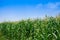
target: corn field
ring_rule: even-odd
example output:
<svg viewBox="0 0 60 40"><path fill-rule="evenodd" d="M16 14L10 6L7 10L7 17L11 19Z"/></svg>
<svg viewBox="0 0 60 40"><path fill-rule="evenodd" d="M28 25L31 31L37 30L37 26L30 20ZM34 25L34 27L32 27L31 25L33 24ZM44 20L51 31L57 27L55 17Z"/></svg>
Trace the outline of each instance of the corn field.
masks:
<svg viewBox="0 0 60 40"><path fill-rule="evenodd" d="M43 19L37 19L31 20L33 19L22 20L18 22L6 22L0 23L0 40L60 40L60 16L56 17L46 17Z"/></svg>

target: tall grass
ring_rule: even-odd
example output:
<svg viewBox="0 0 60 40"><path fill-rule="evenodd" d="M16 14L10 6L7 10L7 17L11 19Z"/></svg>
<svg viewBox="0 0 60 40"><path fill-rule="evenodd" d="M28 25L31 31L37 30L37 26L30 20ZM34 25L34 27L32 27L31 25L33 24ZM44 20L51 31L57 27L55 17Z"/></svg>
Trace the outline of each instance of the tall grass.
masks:
<svg viewBox="0 0 60 40"><path fill-rule="evenodd" d="M60 16L56 17L47 17L43 19L36 19L32 20L30 19L26 20L22 20L18 22L6 22L0 23L0 40L60 40Z"/></svg>

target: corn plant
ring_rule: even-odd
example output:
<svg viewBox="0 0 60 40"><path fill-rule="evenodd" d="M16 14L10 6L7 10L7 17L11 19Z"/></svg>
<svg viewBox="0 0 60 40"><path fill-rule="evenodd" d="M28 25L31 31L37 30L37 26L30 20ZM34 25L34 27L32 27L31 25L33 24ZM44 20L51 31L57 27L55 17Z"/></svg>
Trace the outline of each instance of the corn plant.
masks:
<svg viewBox="0 0 60 40"><path fill-rule="evenodd" d="M60 40L60 16L56 16L58 17L46 17L43 19L33 19L32 21L32 19L17 21L19 22L6 22L0 23L0 40Z"/></svg>

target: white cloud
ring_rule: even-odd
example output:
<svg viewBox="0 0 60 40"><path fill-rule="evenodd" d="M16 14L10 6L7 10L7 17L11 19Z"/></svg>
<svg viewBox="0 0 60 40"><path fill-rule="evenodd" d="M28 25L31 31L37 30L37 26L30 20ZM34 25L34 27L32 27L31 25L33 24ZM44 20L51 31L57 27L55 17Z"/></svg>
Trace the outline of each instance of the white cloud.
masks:
<svg viewBox="0 0 60 40"><path fill-rule="evenodd" d="M57 5L52 3L48 3L50 4L47 4L47 8L51 8L52 9L57 8Z"/></svg>
<svg viewBox="0 0 60 40"><path fill-rule="evenodd" d="M59 2L55 2L57 3L53 3L41 4L37 4L36 9L37 7L38 11L39 9L42 14L43 16L43 14L47 15L54 16L58 15L60 12L60 6L59 8L60 4Z"/></svg>
<svg viewBox="0 0 60 40"><path fill-rule="evenodd" d="M59 4L60 6L60 3L49 3L46 5L47 7L48 8L54 9L58 8Z"/></svg>
<svg viewBox="0 0 60 40"><path fill-rule="evenodd" d="M43 6L43 4L37 4L36 8L42 8Z"/></svg>
<svg viewBox="0 0 60 40"><path fill-rule="evenodd" d="M37 7L35 8L44 8L53 9L57 9L58 7L59 5L60 7L60 3L58 2L54 3L49 3L42 5L44 4L37 4Z"/></svg>

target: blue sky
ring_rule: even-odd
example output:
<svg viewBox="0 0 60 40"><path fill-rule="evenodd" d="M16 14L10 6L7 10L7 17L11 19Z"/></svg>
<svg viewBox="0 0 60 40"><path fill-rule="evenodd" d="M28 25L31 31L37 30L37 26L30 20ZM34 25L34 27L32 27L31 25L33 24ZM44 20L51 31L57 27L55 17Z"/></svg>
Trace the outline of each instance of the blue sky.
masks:
<svg viewBox="0 0 60 40"><path fill-rule="evenodd" d="M60 12L60 0L0 0L0 22L7 21L17 21L23 19L32 18L36 18L39 17L37 18L41 17L42 18L46 15L51 16L55 16L59 14Z"/></svg>

